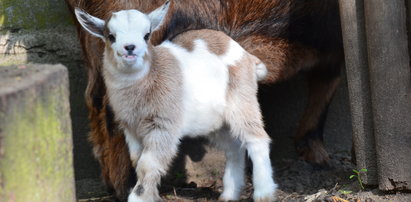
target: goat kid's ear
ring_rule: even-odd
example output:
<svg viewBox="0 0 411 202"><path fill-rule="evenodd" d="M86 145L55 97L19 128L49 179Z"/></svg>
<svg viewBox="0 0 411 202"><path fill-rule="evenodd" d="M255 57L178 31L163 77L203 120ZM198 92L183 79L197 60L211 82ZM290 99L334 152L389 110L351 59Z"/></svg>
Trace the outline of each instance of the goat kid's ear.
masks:
<svg viewBox="0 0 411 202"><path fill-rule="evenodd" d="M149 18L151 22L151 30L154 31L158 29L163 23L165 17L168 11L170 5L170 1L168 0L161 6L155 10L148 14Z"/></svg>
<svg viewBox="0 0 411 202"><path fill-rule="evenodd" d="M78 8L75 8L75 14L77 19L83 28L89 32L91 34L104 40L104 36L103 31L104 31L105 21L96 17L93 16Z"/></svg>

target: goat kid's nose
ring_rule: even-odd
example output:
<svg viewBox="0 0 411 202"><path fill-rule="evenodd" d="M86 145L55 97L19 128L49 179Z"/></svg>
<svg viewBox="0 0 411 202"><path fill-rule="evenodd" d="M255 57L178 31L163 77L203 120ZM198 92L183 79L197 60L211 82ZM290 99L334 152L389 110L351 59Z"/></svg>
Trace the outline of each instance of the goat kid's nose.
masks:
<svg viewBox="0 0 411 202"><path fill-rule="evenodd" d="M133 51L135 49L135 45L126 45L125 47L124 45L124 49L128 51Z"/></svg>

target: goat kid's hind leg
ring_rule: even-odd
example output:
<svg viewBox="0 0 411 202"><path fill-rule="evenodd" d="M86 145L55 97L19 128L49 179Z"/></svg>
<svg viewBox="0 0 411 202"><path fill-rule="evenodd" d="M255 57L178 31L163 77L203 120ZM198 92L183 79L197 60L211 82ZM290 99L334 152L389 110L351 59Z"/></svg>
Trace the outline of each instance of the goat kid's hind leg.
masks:
<svg viewBox="0 0 411 202"><path fill-rule="evenodd" d="M247 109L248 107L250 113L245 112L233 113L229 122L231 132L234 137L239 138L247 150L253 164L253 175L252 179L254 188L253 200L257 202L265 202L274 201L277 187L273 179L272 168L270 158L270 139L267 133L265 132L261 118L261 114L258 107L258 102L256 101L254 105L242 106L238 106L238 109Z"/></svg>
<svg viewBox="0 0 411 202"><path fill-rule="evenodd" d="M253 164L253 182L254 190L253 199L257 202L265 202L274 201L275 197L275 193L277 186L274 182L272 174L272 170L270 158L270 138L264 129L264 125L262 120L262 116L257 98L257 92L258 88L257 83L256 67L252 59L252 61L242 63L237 67L230 69L230 87L228 92L227 107L226 109L225 120L234 139L239 139L248 152Z"/></svg>
<svg viewBox="0 0 411 202"><path fill-rule="evenodd" d="M224 174L223 181L223 193L219 196L219 201L227 201L238 200L240 199L241 191L243 190L245 183L244 174L245 176L245 148L241 146L241 142L237 139L233 138L229 132L228 128L224 128L218 132L210 138L213 144L218 148L225 152L226 161Z"/></svg>
<svg viewBox="0 0 411 202"><path fill-rule="evenodd" d="M138 180L137 183L128 197L128 202L153 202L162 201L159 195L157 186L160 184L162 175L165 175L172 160L177 152L179 141L178 137L165 131L156 130L146 135L142 140L142 144L143 146L141 155L137 163L136 171Z"/></svg>
<svg viewBox="0 0 411 202"><path fill-rule="evenodd" d="M270 140L267 134L257 134L263 137L247 137L245 141L247 151L253 165L253 180L254 192L253 197L255 202L267 202L274 201L275 197L275 193L277 186L273 180L271 163L269 155L270 151L269 146Z"/></svg>

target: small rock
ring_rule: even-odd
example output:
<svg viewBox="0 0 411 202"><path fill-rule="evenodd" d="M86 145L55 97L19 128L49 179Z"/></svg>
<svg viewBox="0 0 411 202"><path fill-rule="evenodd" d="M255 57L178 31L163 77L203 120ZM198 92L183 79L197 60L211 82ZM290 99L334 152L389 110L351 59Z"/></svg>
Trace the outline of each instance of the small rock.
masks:
<svg viewBox="0 0 411 202"><path fill-rule="evenodd" d="M311 195L309 195L305 197L304 198L305 201L308 202L312 202L316 200L322 196L322 195L326 195L327 193L327 191L325 190L320 190L319 192Z"/></svg>

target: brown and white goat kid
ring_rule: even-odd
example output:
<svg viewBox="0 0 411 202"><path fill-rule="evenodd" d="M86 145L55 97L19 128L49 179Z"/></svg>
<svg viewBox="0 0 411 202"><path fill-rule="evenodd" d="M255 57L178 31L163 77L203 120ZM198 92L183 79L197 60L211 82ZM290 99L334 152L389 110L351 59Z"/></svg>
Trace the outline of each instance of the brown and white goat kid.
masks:
<svg viewBox="0 0 411 202"><path fill-rule="evenodd" d="M245 51L241 46L222 32L207 30L189 31L181 34L171 42L166 41L155 47L148 42L150 33L159 28L168 9L167 3L147 15L135 10L125 10L114 13L107 22L76 9L75 13L80 24L90 33L102 39L106 44L103 61L103 73L110 102L117 120L124 130L132 162L136 169L138 180L129 196L127 201L160 201L157 186L176 153L180 140L184 136L208 135L214 143L225 151L227 160L224 177L224 190L219 199L224 200L238 200L244 183L245 148L253 163L253 177L254 193L253 197L255 201L273 201L276 187L272 177L272 169L269 156L270 137L265 132L257 98L257 80L265 76L266 72L265 66L259 59Z"/></svg>

